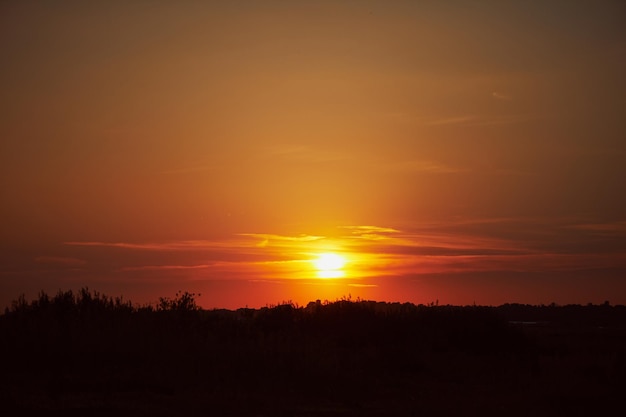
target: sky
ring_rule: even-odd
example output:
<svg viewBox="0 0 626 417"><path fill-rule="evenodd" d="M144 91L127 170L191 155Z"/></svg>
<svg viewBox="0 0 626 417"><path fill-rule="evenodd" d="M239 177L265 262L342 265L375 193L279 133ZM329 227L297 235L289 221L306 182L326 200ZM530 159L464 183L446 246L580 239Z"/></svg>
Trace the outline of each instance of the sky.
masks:
<svg viewBox="0 0 626 417"><path fill-rule="evenodd" d="M348 297L393 302L497 305L508 302L536 304L601 303L626 304L626 4L622 1L215 1L4 1L0 3L0 307L8 305L19 296L85 287L140 303L151 303L180 291L199 292L198 303L205 308L261 307L287 301L299 303ZM333 254L339 264L323 266L323 254Z"/></svg>

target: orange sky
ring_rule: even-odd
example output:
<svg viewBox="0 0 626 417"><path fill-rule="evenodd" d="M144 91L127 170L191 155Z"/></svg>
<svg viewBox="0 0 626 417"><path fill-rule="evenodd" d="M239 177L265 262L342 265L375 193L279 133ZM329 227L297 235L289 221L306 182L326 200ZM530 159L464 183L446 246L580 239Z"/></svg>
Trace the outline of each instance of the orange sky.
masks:
<svg viewBox="0 0 626 417"><path fill-rule="evenodd" d="M498 304L506 302L547 303L626 302L626 78L626 7L622 1L481 2L359 1L264 1L212 2L190 1L64 1L10 1L0 3L0 196L0 261L0 306L19 296L85 286L145 303L181 290L203 293L198 302L205 307L257 307L286 300L334 299L347 295L383 301ZM343 278L319 279L312 262L322 252L342 253L347 259Z"/></svg>

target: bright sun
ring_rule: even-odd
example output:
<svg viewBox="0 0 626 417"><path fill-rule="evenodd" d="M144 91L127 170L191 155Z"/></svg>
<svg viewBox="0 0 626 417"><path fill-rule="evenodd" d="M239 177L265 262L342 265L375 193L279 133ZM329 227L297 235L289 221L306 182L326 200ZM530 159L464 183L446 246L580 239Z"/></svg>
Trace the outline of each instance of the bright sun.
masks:
<svg viewBox="0 0 626 417"><path fill-rule="evenodd" d="M323 253L313 260L313 264L317 272L317 276L320 278L339 278L345 275L343 268L346 264L346 260L343 256L333 253Z"/></svg>

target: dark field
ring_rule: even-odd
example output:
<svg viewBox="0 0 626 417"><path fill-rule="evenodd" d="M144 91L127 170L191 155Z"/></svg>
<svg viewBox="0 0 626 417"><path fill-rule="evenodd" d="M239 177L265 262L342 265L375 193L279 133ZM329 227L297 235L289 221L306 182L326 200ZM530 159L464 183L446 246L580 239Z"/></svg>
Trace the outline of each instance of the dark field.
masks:
<svg viewBox="0 0 626 417"><path fill-rule="evenodd" d="M329 303L310 303L306 308L287 304L257 310L241 309L236 311L196 309L193 294L180 294L174 299L162 299L158 307L139 307L82 289L79 293L64 292L30 302L20 299L0 317L1 390L0 411L2 415L231 416L559 416L613 415L612 409L622 409L626 375L626 307L605 305L536 306L508 305L497 307L420 305L343 300Z"/></svg>

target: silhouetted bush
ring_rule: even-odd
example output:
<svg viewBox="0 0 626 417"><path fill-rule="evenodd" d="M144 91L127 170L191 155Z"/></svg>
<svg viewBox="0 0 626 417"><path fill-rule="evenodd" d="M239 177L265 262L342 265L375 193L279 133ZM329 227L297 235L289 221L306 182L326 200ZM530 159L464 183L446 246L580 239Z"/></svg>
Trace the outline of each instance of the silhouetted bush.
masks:
<svg viewBox="0 0 626 417"><path fill-rule="evenodd" d="M290 302L258 309L202 310L196 305L196 293L178 292L174 298L160 298L156 307L140 306L84 288L76 292L62 291L51 297L43 292L31 302L20 296L0 318L0 357L28 359L4 361L4 382L0 382L0 401L16 410L32 410L35 397L40 410L67 410L69 402L104 404L117 414L138 415L131 410L146 409L146 394L171 414L202 410L221 415L255 415L283 411L288 414L319 415L327 408L339 410L336 415L450 414L464 410L441 399L454 397L468 409L484 410L480 389L487 389L494 398L493 407L517 405L522 395L526 405L508 414L526 415L544 409L556 415L565 409L551 398L564 395L571 401L600 397L607 405L624 382L626 349L625 309L620 306L530 306L509 304L500 307L419 305L344 299L333 302L311 302L304 308ZM174 411L169 398L194 398L192 402L178 401ZM160 414L151 409L140 414Z"/></svg>

